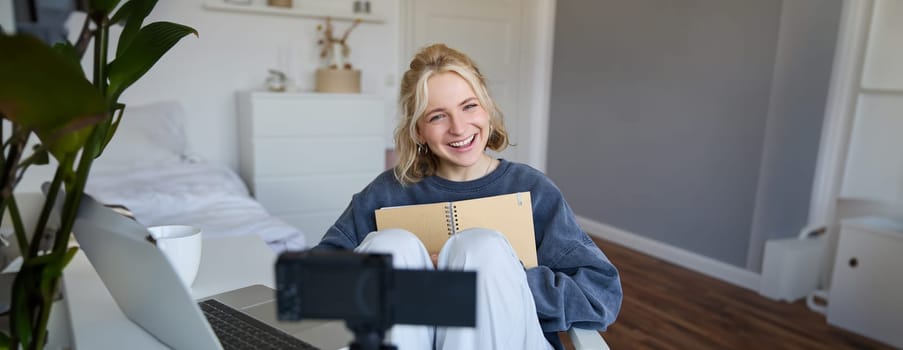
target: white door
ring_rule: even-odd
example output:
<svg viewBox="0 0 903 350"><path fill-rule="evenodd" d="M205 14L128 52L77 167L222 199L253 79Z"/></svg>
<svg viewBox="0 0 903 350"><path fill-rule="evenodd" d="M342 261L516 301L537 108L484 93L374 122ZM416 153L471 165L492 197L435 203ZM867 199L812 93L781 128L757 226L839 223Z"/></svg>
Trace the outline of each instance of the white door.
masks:
<svg viewBox="0 0 903 350"><path fill-rule="evenodd" d="M523 129L528 123L522 115L527 108L522 108L523 101L519 101L520 87L526 82L521 80L522 61L521 46L523 41L521 24L522 20L523 0L411 0L407 2L407 20L404 36L402 64L405 69L413 56L420 48L435 43L443 43L468 55L474 60L486 78L491 94L503 113L511 143L519 144L526 141L527 133ZM528 162L527 145L511 147L500 155L507 159L522 162Z"/></svg>

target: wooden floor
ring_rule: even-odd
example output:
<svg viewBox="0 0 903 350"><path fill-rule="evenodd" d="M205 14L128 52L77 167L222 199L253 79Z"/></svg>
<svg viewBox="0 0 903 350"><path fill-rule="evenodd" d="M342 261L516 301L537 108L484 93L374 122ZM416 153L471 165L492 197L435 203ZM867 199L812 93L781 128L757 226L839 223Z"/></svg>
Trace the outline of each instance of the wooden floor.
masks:
<svg viewBox="0 0 903 350"><path fill-rule="evenodd" d="M802 301L795 303L778 302L763 297L754 292L663 261L610 242L593 238L620 271L624 297L618 320L602 335L612 349L880 349L892 348L872 340L828 325L822 315L809 311Z"/></svg>

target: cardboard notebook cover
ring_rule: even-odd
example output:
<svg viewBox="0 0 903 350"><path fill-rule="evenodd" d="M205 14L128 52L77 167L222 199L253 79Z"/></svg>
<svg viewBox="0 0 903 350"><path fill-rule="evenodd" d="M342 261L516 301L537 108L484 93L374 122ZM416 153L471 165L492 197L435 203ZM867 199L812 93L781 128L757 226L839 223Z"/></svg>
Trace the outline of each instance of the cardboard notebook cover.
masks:
<svg viewBox="0 0 903 350"><path fill-rule="evenodd" d="M510 194L459 201L382 208L375 211L377 229L400 228L411 232L418 236L430 254L437 254L450 236L465 229L477 227L497 230L505 236L526 268L535 267L537 263L531 199L529 191Z"/></svg>

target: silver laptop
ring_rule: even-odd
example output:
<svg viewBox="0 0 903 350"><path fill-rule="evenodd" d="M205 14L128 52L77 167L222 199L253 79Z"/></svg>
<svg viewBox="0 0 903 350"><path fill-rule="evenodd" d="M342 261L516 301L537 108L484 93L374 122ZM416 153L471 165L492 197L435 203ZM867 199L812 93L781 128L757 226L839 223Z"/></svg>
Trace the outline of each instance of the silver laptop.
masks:
<svg viewBox="0 0 903 350"><path fill-rule="evenodd" d="M165 344L175 349L219 349L231 347L224 340L222 344L198 304L165 257L155 246L146 239L148 232L142 225L103 206L89 196L85 195L72 231L85 254L122 311L127 317ZM341 321L306 321L294 323L277 322L276 317L275 293L273 289L259 284L212 296L203 300L214 299L221 305L238 310L254 319L288 334L319 349L339 349L347 346L353 337Z"/></svg>

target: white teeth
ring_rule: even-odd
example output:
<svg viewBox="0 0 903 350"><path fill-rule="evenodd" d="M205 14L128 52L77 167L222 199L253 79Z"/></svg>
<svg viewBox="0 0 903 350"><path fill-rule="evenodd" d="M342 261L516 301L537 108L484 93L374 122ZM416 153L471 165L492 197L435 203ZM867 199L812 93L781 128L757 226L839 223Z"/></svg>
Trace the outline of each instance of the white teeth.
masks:
<svg viewBox="0 0 903 350"><path fill-rule="evenodd" d="M465 140L457 142L450 143L449 145L453 147L461 147L471 143L474 139L475 135L472 135L471 137Z"/></svg>

